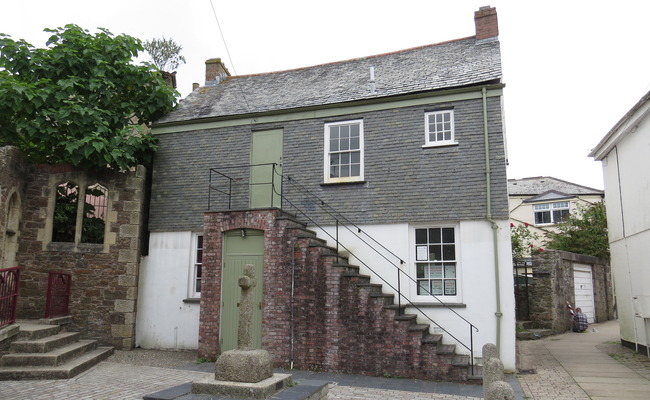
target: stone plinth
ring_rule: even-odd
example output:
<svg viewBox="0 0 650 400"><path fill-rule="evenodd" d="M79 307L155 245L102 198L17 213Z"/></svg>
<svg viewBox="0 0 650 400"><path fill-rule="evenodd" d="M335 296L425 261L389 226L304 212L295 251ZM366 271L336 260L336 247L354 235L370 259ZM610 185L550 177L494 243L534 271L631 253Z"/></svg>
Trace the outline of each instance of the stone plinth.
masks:
<svg viewBox="0 0 650 400"><path fill-rule="evenodd" d="M216 363L215 380L222 381L241 382L256 383L269 378L273 375L272 364L272 356L265 350L260 349L250 350L244 350L236 349L224 352L219 358Z"/></svg>
<svg viewBox="0 0 650 400"><path fill-rule="evenodd" d="M271 377L256 383L244 382L237 382L216 380L215 378L209 377L192 382L192 394L203 394L214 395L233 398L254 399L265 399L273 395L273 394L290 386L292 379L290 374L273 374Z"/></svg>

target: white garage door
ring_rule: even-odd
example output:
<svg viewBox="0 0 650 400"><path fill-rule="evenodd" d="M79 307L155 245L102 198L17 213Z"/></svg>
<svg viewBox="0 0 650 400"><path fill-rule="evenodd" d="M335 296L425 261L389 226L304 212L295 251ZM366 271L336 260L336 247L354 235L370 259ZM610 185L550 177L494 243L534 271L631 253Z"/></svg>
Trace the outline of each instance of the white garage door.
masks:
<svg viewBox="0 0 650 400"><path fill-rule="evenodd" d="M594 296L592 276L591 266L580 264L574 264L574 279L575 297L576 301L575 308L581 307L582 311L587 317L589 323L595 322L595 317Z"/></svg>

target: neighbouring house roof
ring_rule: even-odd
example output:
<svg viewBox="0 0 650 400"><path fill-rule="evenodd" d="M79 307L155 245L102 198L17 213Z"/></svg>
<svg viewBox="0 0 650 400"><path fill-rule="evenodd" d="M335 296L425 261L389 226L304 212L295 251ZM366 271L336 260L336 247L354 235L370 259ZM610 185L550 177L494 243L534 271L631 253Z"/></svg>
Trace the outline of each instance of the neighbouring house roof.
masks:
<svg viewBox="0 0 650 400"><path fill-rule="evenodd" d="M289 110L307 107L330 105L355 101L378 99L445 89L457 88L484 83L500 83L502 75L499 41L495 38L482 40L471 37L462 39L383 54L303 68L262 74L229 77L214 85L206 85L195 90L173 111L158 121L155 125L161 125L249 114ZM374 67L375 89L373 94L370 83L370 67Z"/></svg>
<svg viewBox="0 0 650 400"><path fill-rule="evenodd" d="M582 195L604 195L604 191L576 184L551 177L532 177L520 179L508 179L508 192L510 196L534 196L535 201L542 201L543 199L552 200L566 199ZM531 202L533 199L529 199Z"/></svg>

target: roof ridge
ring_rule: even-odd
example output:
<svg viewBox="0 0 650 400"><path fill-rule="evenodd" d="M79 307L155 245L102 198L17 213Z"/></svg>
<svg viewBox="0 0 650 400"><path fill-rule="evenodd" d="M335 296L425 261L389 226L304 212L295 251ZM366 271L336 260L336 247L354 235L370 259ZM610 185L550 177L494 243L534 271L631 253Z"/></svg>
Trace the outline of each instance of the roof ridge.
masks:
<svg viewBox="0 0 650 400"><path fill-rule="evenodd" d="M309 66L288 69L275 71L256 73L252 74L229 76L226 80L237 78L246 78L271 75L290 72L301 71L325 66L329 66L374 58L378 58L421 49L457 42L463 41L471 39L475 39L475 36L469 36L463 38L455 39L431 44L416 46L404 49L389 52L366 56L353 58L349 59L323 63Z"/></svg>

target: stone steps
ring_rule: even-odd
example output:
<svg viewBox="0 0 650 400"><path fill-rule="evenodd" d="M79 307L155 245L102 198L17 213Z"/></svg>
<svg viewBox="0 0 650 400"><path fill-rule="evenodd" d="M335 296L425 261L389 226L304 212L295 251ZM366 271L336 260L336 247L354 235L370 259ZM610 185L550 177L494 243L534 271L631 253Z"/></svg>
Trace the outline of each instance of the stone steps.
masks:
<svg viewBox="0 0 650 400"><path fill-rule="evenodd" d="M10 344L10 353L0 357L0 380L43 379L68 379L84 371L110 356L113 352L113 347L98 347L96 340L79 340L80 334L76 332L67 332L64 327L69 323L70 319L61 319L46 321L20 321L18 339Z"/></svg>
<svg viewBox="0 0 650 400"><path fill-rule="evenodd" d="M112 347L99 347L67 362L57 366L32 366L28 368L24 367L0 367L0 380L30 380L69 379L87 370L112 355L114 350Z"/></svg>
<svg viewBox="0 0 650 400"><path fill-rule="evenodd" d="M292 250L296 259L305 263L300 268L306 271L321 271L333 285L329 305L331 318L325 317L324 324L330 323L335 331L344 326L345 336L339 337L328 344L334 349L325 362L321 360L316 367L334 371L340 370L367 375L391 375L411 378L454 381L466 381L473 378L469 369L471 357L456 353L456 345L443 343L443 334L430 334L430 324L418 323L417 315L404 313L406 305L395 305L395 295L386 293L382 284L372 283L370 276L360 273L359 266L349 264L348 256L339 253L324 240L318 238L315 233L292 219L292 224L288 229L296 243ZM335 307L359 308L359 314L348 320L341 319L345 315ZM363 361L365 353L385 352L385 356L376 362ZM391 346L378 346L374 343L401 343L401 350ZM359 354L342 354L338 351L343 348L347 350L358 348ZM308 362L298 368L312 368Z"/></svg>

